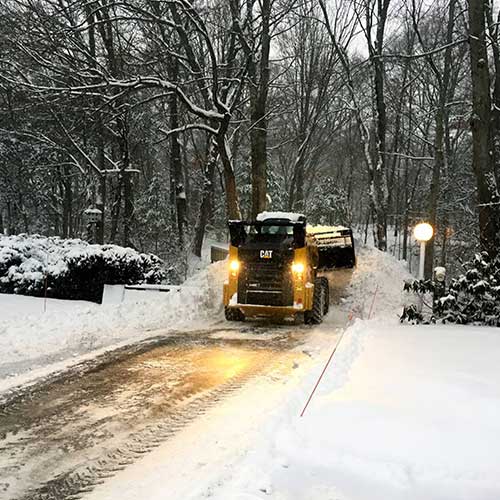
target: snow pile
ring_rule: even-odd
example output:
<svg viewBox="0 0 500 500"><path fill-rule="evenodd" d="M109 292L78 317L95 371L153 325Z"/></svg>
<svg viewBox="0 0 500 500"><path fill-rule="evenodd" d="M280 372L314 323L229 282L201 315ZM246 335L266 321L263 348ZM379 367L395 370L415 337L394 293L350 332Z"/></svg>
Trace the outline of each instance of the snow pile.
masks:
<svg viewBox="0 0 500 500"><path fill-rule="evenodd" d="M373 247L360 245L356 249L356 264L350 284L346 291L347 298L343 302L343 307L347 310L352 312L354 317L367 318L372 308L372 318L381 317L397 319L401 310L408 298L403 291L404 282L412 277L403 261L399 261L389 254Z"/></svg>
<svg viewBox="0 0 500 500"><path fill-rule="evenodd" d="M118 283L130 284L139 282L159 283L164 276L161 260L150 254L142 254L132 249L113 245L92 245L79 239L61 239L57 237L30 236L22 234L14 236L0 236L0 292L39 296L44 295L46 286L48 297L90 300L97 302L101 299L103 283L113 284Z"/></svg>
<svg viewBox="0 0 500 500"><path fill-rule="evenodd" d="M224 277L225 263L221 262L210 266L189 279L179 292L174 291L160 294L157 299L153 301L104 306L90 304L86 307L80 302L71 307L64 301L64 307L57 307L55 301L49 303L46 313L26 314L25 301L30 300L40 305L40 299L19 297L18 305L14 304L16 296L0 294L0 309L17 308L15 317L11 314L5 319L0 319L0 351L2 355L0 362L0 376L13 375L23 371L125 341L136 341L152 335L151 331L162 329L166 331L187 326L191 323L213 317L221 312L221 290Z"/></svg>
<svg viewBox="0 0 500 500"><path fill-rule="evenodd" d="M51 299L46 299L39 297L35 297L11 294L0 294L0 322L7 321L18 321L32 315L39 315L45 312L52 313L73 314L92 309L98 310L100 306L96 304L86 301Z"/></svg>

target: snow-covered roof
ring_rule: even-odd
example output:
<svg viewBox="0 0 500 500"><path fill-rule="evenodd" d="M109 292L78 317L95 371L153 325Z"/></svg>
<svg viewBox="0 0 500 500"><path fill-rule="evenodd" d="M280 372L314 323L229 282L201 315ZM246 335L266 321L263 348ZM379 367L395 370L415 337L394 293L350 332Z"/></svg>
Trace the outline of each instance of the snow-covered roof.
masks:
<svg viewBox="0 0 500 500"><path fill-rule="evenodd" d="M285 212L262 212L257 215L256 221L264 221L270 219L284 219L289 220L292 222L298 222L305 219L304 215L299 213Z"/></svg>

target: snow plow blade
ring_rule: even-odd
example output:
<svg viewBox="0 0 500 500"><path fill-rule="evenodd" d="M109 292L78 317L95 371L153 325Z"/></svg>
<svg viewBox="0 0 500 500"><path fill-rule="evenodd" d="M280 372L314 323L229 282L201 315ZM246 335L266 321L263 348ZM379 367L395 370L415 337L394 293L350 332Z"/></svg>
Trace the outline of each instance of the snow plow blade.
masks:
<svg viewBox="0 0 500 500"><path fill-rule="evenodd" d="M308 234L315 239L319 254L319 269L348 268L354 268L356 261L353 234L351 228L337 227L330 228L308 228Z"/></svg>

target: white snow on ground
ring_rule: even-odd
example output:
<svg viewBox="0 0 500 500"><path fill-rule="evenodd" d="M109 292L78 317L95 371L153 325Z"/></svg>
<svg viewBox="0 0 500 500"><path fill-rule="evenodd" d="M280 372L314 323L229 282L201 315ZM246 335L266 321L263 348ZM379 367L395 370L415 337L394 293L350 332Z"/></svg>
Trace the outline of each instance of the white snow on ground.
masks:
<svg viewBox="0 0 500 500"><path fill-rule="evenodd" d="M131 500L139 498L196 500L206 498L221 500L271 499L286 500L423 500L498 499L500 494L500 391L498 387L500 340L497 330L474 327L417 327L358 320L344 336L330 368L304 417L298 416L325 362L312 364L297 355L298 370L260 380L183 431L173 439L96 489L86 500L109 499Z"/></svg>
<svg viewBox="0 0 500 500"><path fill-rule="evenodd" d="M78 301L51 299L44 300L43 298L9 294L0 294L0 321L10 320L19 321L20 318L24 318L29 315L37 315L42 314L45 310L49 313L73 314L91 309L99 309L98 305L91 302L83 301Z"/></svg>
<svg viewBox="0 0 500 500"><path fill-rule="evenodd" d="M190 277L194 275L199 272L211 263L211 247L213 246L220 249L228 250L229 244L228 242L224 243L223 240L224 239L218 240L212 238L206 237L203 242L202 250L202 254L201 258L197 257L192 253L189 254L188 259L188 276Z"/></svg>
<svg viewBox="0 0 500 500"><path fill-rule="evenodd" d="M428 328L394 325L376 321L358 321L344 336L331 367L304 417L299 417L306 396L319 374L318 369L311 372L305 383L292 392L285 407L279 409L269 420L250 454L234 466L231 475L214 498L359 499L423 499L496 499L500 497L500 392L497 382L499 377L500 336L498 331L471 327L441 326ZM266 493L256 491L252 481L237 472L250 468L261 484L267 484Z"/></svg>
<svg viewBox="0 0 500 500"><path fill-rule="evenodd" d="M52 300L47 302L47 312L43 314L43 299L0 294L0 379L8 375L12 380L0 382L0 391L15 383L15 376L23 371L65 359L69 360L78 355L126 341L137 341L153 335L154 330L166 331L188 326L197 321L217 318L220 311L222 283L225 273L225 263L221 262L212 265L199 272L185 282L186 287L179 292L160 293L157 299L133 304L129 302L117 305L101 306L89 303Z"/></svg>
<svg viewBox="0 0 500 500"><path fill-rule="evenodd" d="M491 500L500 498L500 364L500 330L491 328L450 326L411 326L398 324L396 315L404 298L400 291L406 268L376 250L363 249L350 288L352 295L343 306L347 308L357 304L358 313L366 318L371 304L370 295L379 285L372 320L357 319L344 334L331 364L304 417L299 415L338 337L333 334L328 338L325 326L311 332L312 342L296 350L295 369L270 375L251 384L235 397L218 406L162 446L96 489L87 499L150 499L299 500L449 500L472 499Z"/></svg>

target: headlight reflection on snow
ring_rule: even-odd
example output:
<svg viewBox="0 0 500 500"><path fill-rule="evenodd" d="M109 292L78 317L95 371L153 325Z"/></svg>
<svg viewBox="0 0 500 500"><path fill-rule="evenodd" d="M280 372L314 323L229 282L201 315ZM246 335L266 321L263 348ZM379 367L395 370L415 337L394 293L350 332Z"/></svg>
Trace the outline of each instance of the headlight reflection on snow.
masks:
<svg viewBox="0 0 500 500"><path fill-rule="evenodd" d="M252 364L252 352L237 351L235 352L215 352L208 356L206 369L212 369L214 373L219 374L224 379L228 379L240 374Z"/></svg>

